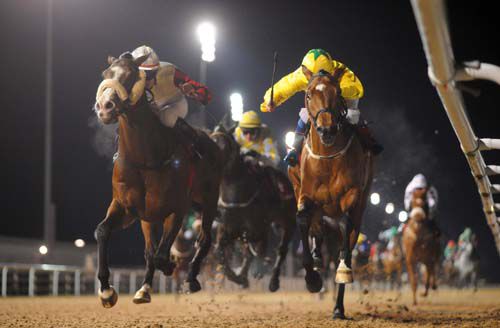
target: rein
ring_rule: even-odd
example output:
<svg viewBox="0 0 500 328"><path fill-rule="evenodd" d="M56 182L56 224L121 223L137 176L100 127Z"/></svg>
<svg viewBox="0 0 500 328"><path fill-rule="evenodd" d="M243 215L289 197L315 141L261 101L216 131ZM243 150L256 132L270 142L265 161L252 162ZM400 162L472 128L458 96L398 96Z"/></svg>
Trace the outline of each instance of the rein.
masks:
<svg viewBox="0 0 500 328"><path fill-rule="evenodd" d="M308 153L312 158L321 160L322 159L334 159L343 156L347 151L350 147L354 138L354 134L352 134L345 146L339 151L334 153L330 155L321 155L314 153L310 147L308 142L305 143L305 148L308 152Z"/></svg>

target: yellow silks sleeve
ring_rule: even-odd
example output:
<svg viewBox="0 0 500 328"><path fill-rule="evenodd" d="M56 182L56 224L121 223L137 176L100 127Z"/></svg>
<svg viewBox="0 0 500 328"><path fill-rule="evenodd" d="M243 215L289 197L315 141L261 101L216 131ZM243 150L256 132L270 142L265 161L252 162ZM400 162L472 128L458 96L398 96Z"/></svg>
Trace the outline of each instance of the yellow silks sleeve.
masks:
<svg viewBox="0 0 500 328"><path fill-rule="evenodd" d="M354 100L363 97L364 89L362 84L358 77L347 67L343 64L334 60L332 60L334 68L343 68L347 70L342 77L340 82L341 94L344 99Z"/></svg>
<svg viewBox="0 0 500 328"><path fill-rule="evenodd" d="M307 79L303 73L301 66L298 69L279 80L274 86L273 102L275 107L279 106L299 91L305 91L308 83ZM342 96L346 99L358 99L362 97L364 93L364 89L362 83L352 71L340 62L333 60L332 61L334 69L339 68L344 68L347 70L341 80L340 84ZM260 110L265 113L267 110L266 106L270 101L271 88L269 88L264 95L264 101L260 106Z"/></svg>
<svg viewBox="0 0 500 328"><path fill-rule="evenodd" d="M300 91L304 91L306 89L308 82L302 71L302 67L299 67L298 69L282 78L276 83L274 85L273 103L276 108L283 103L296 93ZM264 98L264 102L261 104L260 109L263 113L267 111L266 106L270 101L271 89L270 87L266 92Z"/></svg>

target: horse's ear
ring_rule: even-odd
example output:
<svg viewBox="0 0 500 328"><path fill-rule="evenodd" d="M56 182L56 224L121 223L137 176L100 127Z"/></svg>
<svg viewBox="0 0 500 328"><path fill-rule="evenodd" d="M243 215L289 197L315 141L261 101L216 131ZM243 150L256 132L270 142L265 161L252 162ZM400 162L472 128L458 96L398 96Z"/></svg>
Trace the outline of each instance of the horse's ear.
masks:
<svg viewBox="0 0 500 328"><path fill-rule="evenodd" d="M309 81L310 81L313 75L313 73L303 65L302 66L302 71L308 82Z"/></svg>
<svg viewBox="0 0 500 328"><path fill-rule="evenodd" d="M149 56L149 54L147 54L142 56L141 56L137 58L133 59L134 63L138 66L140 66Z"/></svg>
<svg viewBox="0 0 500 328"><path fill-rule="evenodd" d="M116 58L112 56L108 56L107 60L109 65L111 65L116 59Z"/></svg>
<svg viewBox="0 0 500 328"><path fill-rule="evenodd" d="M336 82L340 82L341 79L344 74L345 74L346 70L346 69L341 67L341 68L336 68L332 75L332 80Z"/></svg>

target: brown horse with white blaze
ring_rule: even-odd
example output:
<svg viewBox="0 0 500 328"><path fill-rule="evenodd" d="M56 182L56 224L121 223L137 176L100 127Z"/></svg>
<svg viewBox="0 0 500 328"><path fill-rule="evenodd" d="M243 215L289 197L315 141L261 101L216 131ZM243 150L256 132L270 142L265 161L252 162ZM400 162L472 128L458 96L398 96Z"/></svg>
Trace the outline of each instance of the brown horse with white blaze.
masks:
<svg viewBox="0 0 500 328"><path fill-rule="evenodd" d="M303 265L306 271L306 286L310 292L319 292L323 286L320 274L314 270L314 262L308 239L311 235L318 245L325 235L324 229L330 229L336 232L328 235L339 237L324 240L336 248L337 268L336 282L340 283L333 318L345 319L343 299L346 283L352 283L351 252L356 243L373 176L373 154L364 150L353 127L347 121L345 100L341 97L340 80L345 70L337 69L332 75L321 73L313 76L306 71L306 76L310 82L307 88L305 103L312 125L302 151L299 166L289 168L289 176L292 181L298 202L297 222L299 227L303 246ZM323 215L329 218L322 220Z"/></svg>
<svg viewBox="0 0 500 328"><path fill-rule="evenodd" d="M104 307L111 307L117 302L117 294L109 283L108 252L110 233L118 228L125 228L139 218L145 241L146 275L142 286L134 298L134 303L150 303L151 287L155 268L170 276L176 266L170 259L170 251L184 218L192 203L196 203L201 210L202 216L202 228L198 238L198 248L190 264L187 280L191 293L202 289L197 279L201 263L207 254L211 244L211 226L217 211L217 203L222 172L222 159L219 149L206 134L199 132L199 141L206 155L203 160L195 160L190 150L179 142L181 137L171 128L165 127L155 115L145 97L145 75L137 68L146 58L146 56L134 59L128 53L117 59L108 57L109 67L103 73L103 80L98 89L96 100L95 111L99 119L105 124L119 122L119 156L114 164L112 180L112 200L104 220L99 223L95 232L98 246L98 278L101 284L99 296ZM155 237L162 227L161 238L158 242Z"/></svg>

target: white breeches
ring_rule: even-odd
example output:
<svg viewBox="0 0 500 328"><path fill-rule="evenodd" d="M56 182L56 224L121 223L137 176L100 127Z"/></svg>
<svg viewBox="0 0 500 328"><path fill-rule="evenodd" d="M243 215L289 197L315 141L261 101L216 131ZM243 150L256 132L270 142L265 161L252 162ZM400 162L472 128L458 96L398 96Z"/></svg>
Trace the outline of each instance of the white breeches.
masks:
<svg viewBox="0 0 500 328"><path fill-rule="evenodd" d="M188 103L185 97L182 97L180 100L172 104L165 106L159 110L157 114L160 120L165 126L169 127L173 127L176 122L178 117L185 118L188 113Z"/></svg>

